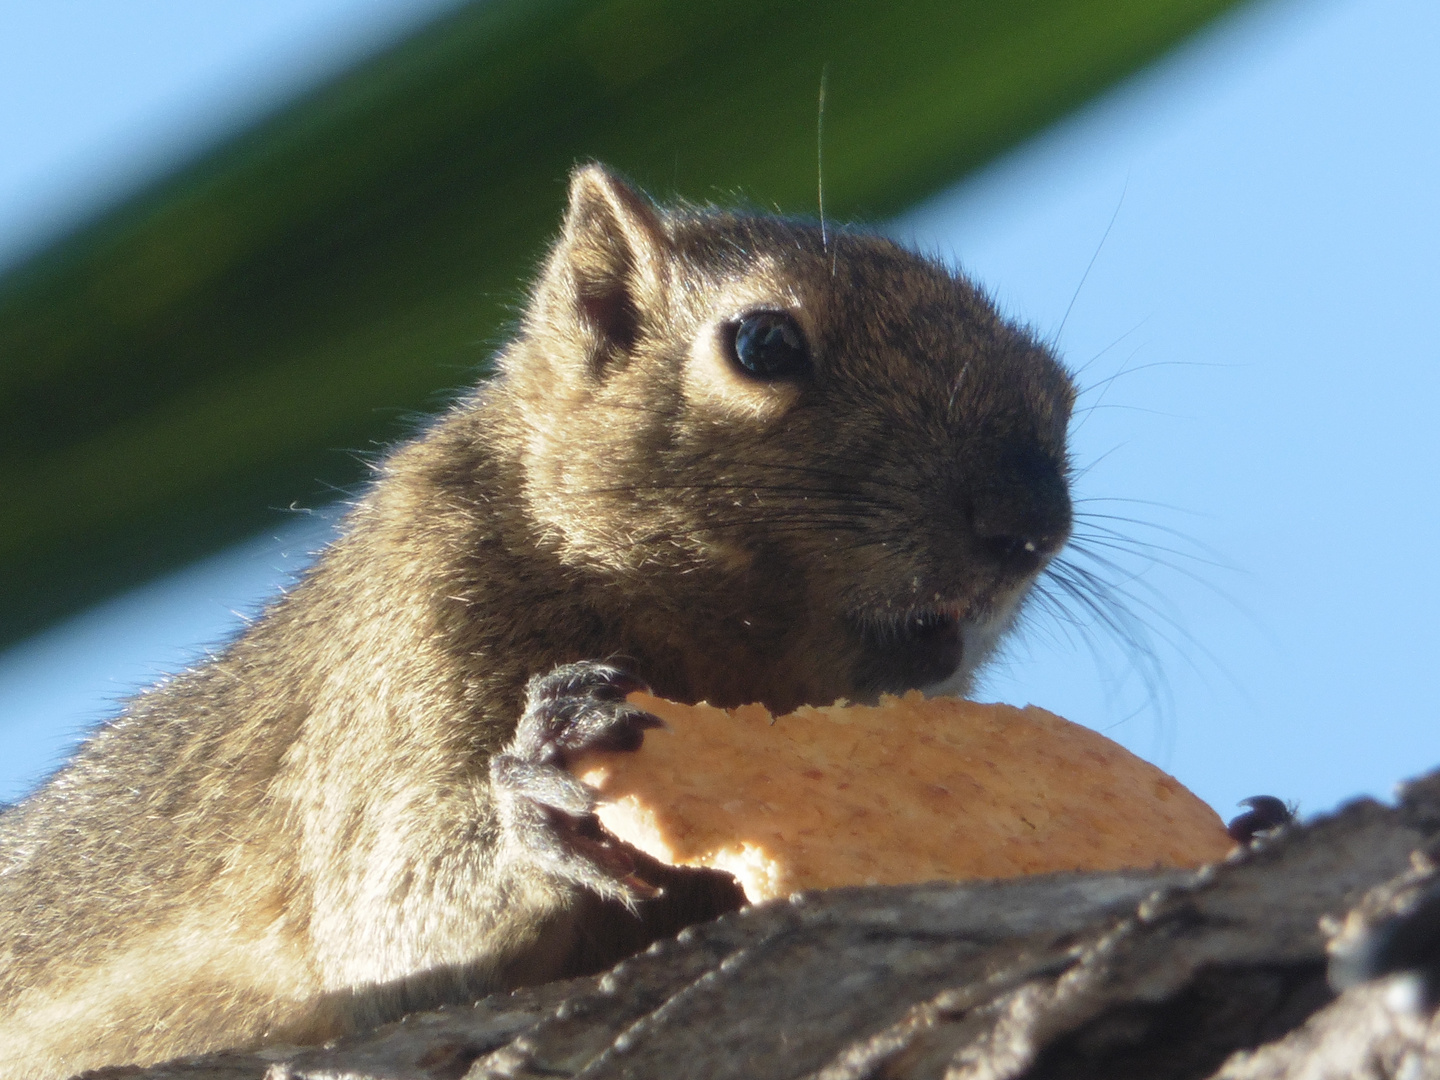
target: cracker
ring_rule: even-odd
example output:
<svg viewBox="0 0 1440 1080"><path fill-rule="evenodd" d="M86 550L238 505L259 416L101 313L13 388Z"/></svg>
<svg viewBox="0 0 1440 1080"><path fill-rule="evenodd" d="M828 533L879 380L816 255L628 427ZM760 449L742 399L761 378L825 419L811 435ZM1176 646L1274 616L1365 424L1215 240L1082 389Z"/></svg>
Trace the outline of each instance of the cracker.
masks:
<svg viewBox="0 0 1440 1080"><path fill-rule="evenodd" d="M600 820L612 833L667 863L716 867L736 875L752 903L809 888L1000 877L1068 870L1108 870L1151 866L1190 867L1223 858L1233 845L1216 813L1174 779L1098 733L1033 706L986 705L952 698L927 699L913 691L902 698L885 696L879 706L804 707L776 719L760 704L724 710L707 705L688 706L640 694L631 699L666 720L667 728L648 731L638 753L588 753L574 763L572 772L601 792Z"/></svg>

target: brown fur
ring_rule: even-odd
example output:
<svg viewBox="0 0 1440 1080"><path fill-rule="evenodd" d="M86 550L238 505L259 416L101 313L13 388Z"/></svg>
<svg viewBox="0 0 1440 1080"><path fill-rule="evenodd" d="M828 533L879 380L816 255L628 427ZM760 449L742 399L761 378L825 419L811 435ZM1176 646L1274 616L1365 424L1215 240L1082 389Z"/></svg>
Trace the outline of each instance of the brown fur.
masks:
<svg viewBox="0 0 1440 1080"><path fill-rule="evenodd" d="M777 709L905 689L908 619L938 611L964 628L966 657L945 686L962 689L1069 528L1065 436L1073 390L1047 349L1003 319L966 280L883 239L764 217L656 208L600 167L576 172L565 226L497 376L394 455L307 578L215 659L139 697L44 788L0 819L0 1076L40 1078L235 1044L319 1039L420 1006L598 966L707 910L645 900L637 917L544 873L497 820L486 762L512 738L528 679L566 662L619 656L663 696L728 704L760 700ZM810 341L814 378L765 382L736 369L723 344L726 322L756 308L790 311ZM1039 541L1037 557L1013 559L1014 537Z"/></svg>

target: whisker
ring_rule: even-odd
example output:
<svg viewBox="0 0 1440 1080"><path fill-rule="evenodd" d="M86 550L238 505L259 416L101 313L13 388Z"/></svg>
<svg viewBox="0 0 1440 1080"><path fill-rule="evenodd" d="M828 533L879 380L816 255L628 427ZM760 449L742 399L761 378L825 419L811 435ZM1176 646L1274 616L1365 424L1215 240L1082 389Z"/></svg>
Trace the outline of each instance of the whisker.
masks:
<svg viewBox="0 0 1440 1080"><path fill-rule="evenodd" d="M761 492L789 497L830 499L846 505L859 501L870 502L892 508L894 504L880 496L874 496L859 492L838 491L828 488L802 487L794 485L758 484L751 482L685 482L669 483L651 481L642 483L583 489L579 494L619 494L649 492L723 492L738 496L743 496Z"/></svg>
<svg viewBox="0 0 1440 1080"><path fill-rule="evenodd" d="M1153 598L1153 602L1127 588L1110 583L1096 573L1066 560L1055 559L1046 573L1060 563L1059 572L1077 588L1097 590L1095 595L1117 612L1123 609L1125 617L1149 634L1154 634L1183 657L1192 670L1202 673L1193 658L1193 650L1197 650L1219 671L1229 677L1229 673L1218 657L1183 626L1163 605L1168 605L1168 599L1162 591L1135 575L1129 578L1124 585L1134 585ZM1128 609L1129 603L1138 606L1160 621L1167 630L1141 619ZM1109 571L1120 572L1118 565L1102 557L1089 554L1090 558Z"/></svg>
<svg viewBox="0 0 1440 1080"><path fill-rule="evenodd" d="M1123 205L1125 192L1128 187L1128 178L1121 194L1111 218L1079 282L1052 340L1058 343L1066 323L1078 299L1086 281L1098 258L1113 227Z"/></svg>
<svg viewBox="0 0 1440 1080"><path fill-rule="evenodd" d="M1081 396L1089 393L1098 388L1104 388L1123 377L1134 375L1153 369L1173 367L1192 367L1223 368L1231 366L1221 363L1200 361L1158 360L1130 367L1125 367L1102 379L1087 384L1080 392ZM1132 351L1131 356L1136 355Z"/></svg>
<svg viewBox="0 0 1440 1080"><path fill-rule="evenodd" d="M758 524L766 524L765 537L770 537L795 534L812 535L818 530L824 531L851 532L859 531L859 527L852 522L785 521L775 522L766 520L762 522L752 521L736 521L717 523L707 523L701 527L688 527L683 530L672 530L652 532L638 538L637 543L653 543L694 539L697 535L734 529L753 529ZM852 549L864 545L854 545Z"/></svg>
<svg viewBox="0 0 1440 1080"><path fill-rule="evenodd" d="M1071 429L1072 437L1082 429L1090 416L1103 401L1108 393L1120 376L1130 370L1139 370L1127 368L1129 364L1140 350L1140 346L1136 346L1121 363L1120 368L1116 373L1094 385L1101 387L1099 396L1094 402L1087 405L1079 422L1073 425ZM1087 387L1081 391L1081 395L1089 393L1091 388Z"/></svg>
<svg viewBox="0 0 1440 1080"><path fill-rule="evenodd" d="M1182 573L1188 573L1179 560L1186 560L1219 569L1235 569L1224 563L1199 556L1181 549L1124 536L1112 530L1106 530L1100 534L1072 533L1071 544L1083 553L1086 543L1114 551L1130 553L1145 559L1151 564L1164 566ZM1174 560L1160 557L1162 555L1174 556Z"/></svg>
<svg viewBox="0 0 1440 1080"><path fill-rule="evenodd" d="M1086 361L1073 371L1073 376L1077 379L1086 372L1103 357L1123 342L1148 322L1148 316L1138 321L1129 329L1115 338L1108 344L1095 353ZM1086 388L1081 390L1082 395L1089 387L1088 383Z"/></svg>

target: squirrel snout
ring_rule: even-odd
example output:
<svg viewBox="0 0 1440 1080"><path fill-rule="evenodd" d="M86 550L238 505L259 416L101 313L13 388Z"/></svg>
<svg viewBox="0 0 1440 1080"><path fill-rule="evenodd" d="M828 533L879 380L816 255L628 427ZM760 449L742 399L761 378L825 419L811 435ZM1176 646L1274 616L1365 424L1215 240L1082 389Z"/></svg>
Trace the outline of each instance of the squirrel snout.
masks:
<svg viewBox="0 0 1440 1080"><path fill-rule="evenodd" d="M989 483L970 492L970 518L973 540L978 551L1007 577L1028 577L1067 542L1071 529L1072 509L1068 487L1059 468L1051 463L1035 461L1018 470L1008 470L1003 480Z"/></svg>

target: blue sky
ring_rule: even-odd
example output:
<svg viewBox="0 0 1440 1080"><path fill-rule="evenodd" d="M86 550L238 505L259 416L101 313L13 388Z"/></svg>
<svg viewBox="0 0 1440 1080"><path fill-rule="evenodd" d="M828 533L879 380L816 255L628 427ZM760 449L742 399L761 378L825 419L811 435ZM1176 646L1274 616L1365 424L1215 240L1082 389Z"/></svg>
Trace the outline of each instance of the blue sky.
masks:
<svg viewBox="0 0 1440 1080"><path fill-rule="evenodd" d="M120 196L170 163L204 145L445 7L451 0L97 0L0 0L0 263L6 262L91 208Z"/></svg>
<svg viewBox="0 0 1440 1080"><path fill-rule="evenodd" d="M1105 631L1035 613L984 682L982 697L1040 704L1104 731L1168 769L1227 815L1240 797L1273 792L1318 812L1358 793L1387 796L1396 781L1440 764L1440 722L1436 721L1439 585L1428 564L1439 528L1434 404L1440 387L1440 339L1430 328L1440 290L1440 8L1430 0L1285 0L1246 10L1077 115L893 224L895 233L960 264L989 287L1006 311L1055 341L1087 387L1075 433L1081 532L1121 562L1113 573L1149 643L1150 659ZM404 24L442 5L391 0L9 3L0 7L0 259ZM264 537L109 603L0 656L0 799L22 793L123 696L222 641L328 534L324 516L302 517L281 537Z"/></svg>

